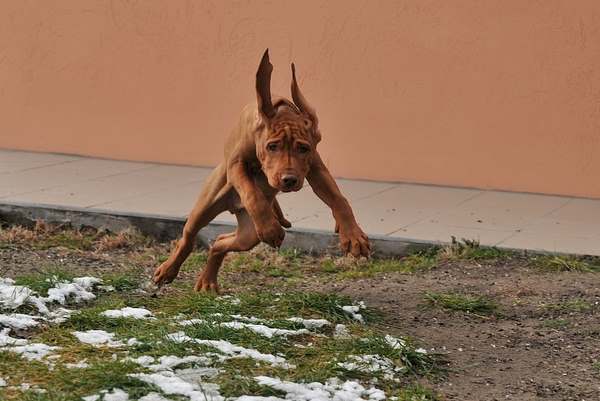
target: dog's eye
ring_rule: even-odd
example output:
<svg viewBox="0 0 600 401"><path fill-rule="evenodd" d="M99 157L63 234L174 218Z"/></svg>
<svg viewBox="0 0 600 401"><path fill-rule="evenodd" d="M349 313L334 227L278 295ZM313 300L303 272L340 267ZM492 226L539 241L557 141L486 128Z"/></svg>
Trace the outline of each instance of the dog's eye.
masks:
<svg viewBox="0 0 600 401"><path fill-rule="evenodd" d="M277 150L278 146L279 145L275 142L272 142L267 145L267 150L273 152Z"/></svg>
<svg viewBox="0 0 600 401"><path fill-rule="evenodd" d="M310 148L308 146L304 145L299 145L298 148L298 152L304 154L302 153L306 153L310 151Z"/></svg>

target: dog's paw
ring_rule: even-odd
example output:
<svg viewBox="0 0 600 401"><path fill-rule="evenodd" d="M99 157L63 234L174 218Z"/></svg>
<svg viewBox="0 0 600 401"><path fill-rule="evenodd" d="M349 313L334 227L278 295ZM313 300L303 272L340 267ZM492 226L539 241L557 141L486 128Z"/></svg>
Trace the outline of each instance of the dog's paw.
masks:
<svg viewBox="0 0 600 401"><path fill-rule="evenodd" d="M291 222L283 217L279 217L278 220L281 226L285 228L290 228L292 226Z"/></svg>
<svg viewBox="0 0 600 401"><path fill-rule="evenodd" d="M366 234L362 231L358 225L347 228L339 227L340 245L341 250L346 254L350 253L355 257L361 257L359 256L369 257L371 252L370 242Z"/></svg>
<svg viewBox="0 0 600 401"><path fill-rule="evenodd" d="M276 248L280 247L282 243L285 236L285 232L278 221L276 224L268 224L264 226L257 227L257 233L259 240L271 246Z"/></svg>
<svg viewBox="0 0 600 401"><path fill-rule="evenodd" d="M152 278L153 283L159 287L165 284L169 284L177 277L179 270L174 268L165 262L159 266L155 271Z"/></svg>
<svg viewBox="0 0 600 401"><path fill-rule="evenodd" d="M203 273L200 273L193 289L198 292L210 292L214 293L219 294L220 291L216 277L205 276Z"/></svg>

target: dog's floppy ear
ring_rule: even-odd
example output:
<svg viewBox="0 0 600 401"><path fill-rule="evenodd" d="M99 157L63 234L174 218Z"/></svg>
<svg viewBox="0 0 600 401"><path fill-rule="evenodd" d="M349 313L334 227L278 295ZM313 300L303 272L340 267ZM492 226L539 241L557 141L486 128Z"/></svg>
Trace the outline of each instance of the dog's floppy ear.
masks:
<svg viewBox="0 0 600 401"><path fill-rule="evenodd" d="M308 115L315 127L318 125L318 119L315 111L308 103L302 94L296 80L295 67L294 63L291 64L292 74L291 93L294 104L304 113Z"/></svg>
<svg viewBox="0 0 600 401"><path fill-rule="evenodd" d="M270 119L275 116L275 109L272 104L270 87L271 75L273 67L269 60L268 47L263 54L256 76L256 85L258 109L261 114L268 119Z"/></svg>

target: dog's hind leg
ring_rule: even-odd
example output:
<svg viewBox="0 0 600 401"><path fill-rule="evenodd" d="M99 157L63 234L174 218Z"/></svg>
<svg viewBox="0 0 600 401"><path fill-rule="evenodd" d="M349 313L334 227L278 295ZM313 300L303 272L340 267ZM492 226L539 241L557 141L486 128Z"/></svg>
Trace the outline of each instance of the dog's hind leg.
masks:
<svg viewBox="0 0 600 401"><path fill-rule="evenodd" d="M194 247L198 231L205 226L219 214L228 209L231 193L235 191L227 185L226 170L225 165L219 165L209 177L201 192L197 201L187 220L183 230L182 237L178 242L168 259L157 268L154 273L153 278L154 284L161 285L172 282L177 276L182 264L192 251Z"/></svg>
<svg viewBox="0 0 600 401"><path fill-rule="evenodd" d="M238 223L237 230L233 233L223 235L218 237L210 249L206 266L199 274L195 287L195 291L212 291L217 292L219 291L217 279L219 269L225 257L228 252L237 252L250 250L260 242L252 220L246 210L243 209L235 213Z"/></svg>

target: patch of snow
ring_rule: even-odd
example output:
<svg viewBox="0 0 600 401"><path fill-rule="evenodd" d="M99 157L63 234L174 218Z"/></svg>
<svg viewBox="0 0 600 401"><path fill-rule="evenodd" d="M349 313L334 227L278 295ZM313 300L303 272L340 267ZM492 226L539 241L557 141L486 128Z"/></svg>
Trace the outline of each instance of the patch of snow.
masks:
<svg viewBox="0 0 600 401"><path fill-rule="evenodd" d="M11 338L8 334L10 330L7 328L0 331L0 349L19 354L23 357L29 360L41 360L55 350L59 349L59 347L50 346L40 343L30 343L24 339Z"/></svg>
<svg viewBox="0 0 600 401"><path fill-rule="evenodd" d="M205 356L197 356L191 355L186 357L170 356L162 356L157 360L150 356L143 356L130 360L136 363L151 370L156 371L171 370L182 364L190 364L206 366L210 365L213 361L211 359Z"/></svg>
<svg viewBox="0 0 600 401"><path fill-rule="evenodd" d="M265 325L249 323L235 321L233 322L229 322L221 323L220 326L234 329L238 330L241 329L246 328L258 334L268 338L272 338L274 336L279 336L298 335L310 333L307 329L293 330L282 329L272 328Z"/></svg>
<svg viewBox="0 0 600 401"><path fill-rule="evenodd" d="M57 302L60 304L65 304L68 298L73 297L76 302L94 299L95 295L91 291L94 285L102 282L101 279L93 277L81 277L74 278L72 282L57 282L53 287L49 289L47 297L38 297L35 292L24 286L15 285L15 281L7 278L0 279L0 306L5 309L15 309L25 304L30 304L35 306L43 315L49 315L50 311L46 305L48 303Z"/></svg>
<svg viewBox="0 0 600 401"><path fill-rule="evenodd" d="M154 357L146 355L144 355L137 358L130 358L126 360L128 360L138 364L144 367L148 367L150 364L154 363L155 359Z"/></svg>
<svg viewBox="0 0 600 401"><path fill-rule="evenodd" d="M144 396L139 399L138 401L171 401L171 400L166 398L159 394L155 392L151 392Z"/></svg>
<svg viewBox="0 0 600 401"><path fill-rule="evenodd" d="M90 288L79 284L75 280L71 283L67 282L62 282L56 283L54 287L48 289L48 296L41 299L45 302L56 302L62 305L64 305L69 297L73 297L76 302L87 301L96 298L94 294L88 290ZM84 280L83 283L87 283Z"/></svg>
<svg viewBox="0 0 600 401"><path fill-rule="evenodd" d="M7 382L2 378L0 376L0 387L4 387L7 386Z"/></svg>
<svg viewBox="0 0 600 401"><path fill-rule="evenodd" d="M232 305L239 305L241 302L239 298L231 296L232 295L224 295L219 297L218 298L218 299L225 300L229 301Z"/></svg>
<svg viewBox="0 0 600 401"><path fill-rule="evenodd" d="M292 368L293 366L288 364L284 358L270 354L264 354L256 350L243 347L236 345L224 340L208 340L192 338L188 336L183 332L178 332L167 335L168 339L177 343L192 342L203 345L207 345L217 349L222 353L232 358L249 358L268 363L274 366L280 366L284 368Z"/></svg>
<svg viewBox="0 0 600 401"><path fill-rule="evenodd" d="M207 378L212 378L218 375L221 371L218 369L210 367L202 367L198 368L192 368L180 369L176 370L177 376L189 382L195 383L206 377Z"/></svg>
<svg viewBox="0 0 600 401"><path fill-rule="evenodd" d="M237 314L232 314L234 315L230 315L233 319L252 323L262 323L266 322L266 320L252 316L244 316Z"/></svg>
<svg viewBox="0 0 600 401"><path fill-rule="evenodd" d="M73 283L77 284L87 290L92 289L95 285L102 284L102 279L94 277L84 276L86 277L79 277L72 279Z"/></svg>
<svg viewBox="0 0 600 401"><path fill-rule="evenodd" d="M8 278L0 279L0 306L6 309L15 309L29 301L29 300L35 293L27 287L15 285L15 281Z"/></svg>
<svg viewBox="0 0 600 401"><path fill-rule="evenodd" d="M178 323L179 325L184 326L194 325L198 324L202 324L207 323L207 321L203 319L195 318L194 319L184 320L180 320Z"/></svg>
<svg viewBox="0 0 600 401"><path fill-rule="evenodd" d="M48 315L51 313L48 307L47 307L45 299L35 296L33 296L28 299L29 303L36 307L41 314Z"/></svg>
<svg viewBox="0 0 600 401"><path fill-rule="evenodd" d="M305 328L310 330L311 329L320 328L327 325L331 325L329 321L325 319L305 319L298 317L292 317L287 319L287 320L295 323L299 323L303 324Z"/></svg>
<svg viewBox="0 0 600 401"><path fill-rule="evenodd" d="M89 344L95 347L100 347L104 346L109 347L113 347L134 346L142 343L135 338L128 339L125 343L121 341L114 339L115 334L107 332L103 330L89 330L84 332L78 331L71 332L80 342L84 343ZM112 359L116 359L116 355L114 355Z"/></svg>
<svg viewBox="0 0 600 401"><path fill-rule="evenodd" d="M0 314L0 326L8 327L14 329L18 329L25 330L38 325L40 323L36 320L40 318L39 316L34 316L23 314L14 313L12 314Z"/></svg>
<svg viewBox="0 0 600 401"><path fill-rule="evenodd" d="M73 310L66 309L61 307L55 310L49 312L47 320L52 323L60 324L66 322L74 312Z"/></svg>
<svg viewBox="0 0 600 401"><path fill-rule="evenodd" d="M80 342L92 345L96 347L104 346L113 347L119 347L125 345L120 341L114 340L115 333L109 333L103 330L89 330L84 332L78 331L71 332Z"/></svg>
<svg viewBox="0 0 600 401"><path fill-rule="evenodd" d="M219 385L210 383L190 383L177 376L174 372L164 371L163 372L147 374L141 373L129 375L147 383L157 386L162 392L168 395L182 395L190 398L190 401L223 401L226 399L219 394Z"/></svg>
<svg viewBox="0 0 600 401"><path fill-rule="evenodd" d="M19 354L23 357L28 360L40 360L49 355L55 350L59 349L61 347L51 346L40 343L32 343L30 344L14 346L8 349L10 351Z"/></svg>
<svg viewBox="0 0 600 401"><path fill-rule="evenodd" d="M366 373L383 373L386 380L395 380L395 374L404 371L403 368L395 366L394 362L388 358L378 355L372 355L369 354L365 355L349 355L346 361L337 365L349 371L354 371Z"/></svg>
<svg viewBox="0 0 600 401"><path fill-rule="evenodd" d="M394 349L403 349L407 346L405 340L390 335L386 335L385 337L385 341Z"/></svg>
<svg viewBox="0 0 600 401"><path fill-rule="evenodd" d="M98 286L98 290L99 289L106 292L111 292L115 291L115 287L114 287L110 285L102 285Z"/></svg>
<svg viewBox="0 0 600 401"><path fill-rule="evenodd" d="M286 399L300 401L318 400L345 401L361 401L370 400L377 401L386 399L385 393L381 390L373 387L366 388L356 381L349 381L341 382L337 379L331 379L324 383L312 382L314 383L296 383L265 376L259 376L254 379L261 385L267 386L286 393Z"/></svg>
<svg viewBox="0 0 600 401"><path fill-rule="evenodd" d="M85 401L98 401L100 399L100 395L92 395L83 397L82 396L82 400Z"/></svg>
<svg viewBox="0 0 600 401"><path fill-rule="evenodd" d="M89 367L89 365L86 361L85 359L77 363L68 363L64 366L70 369L83 369Z"/></svg>
<svg viewBox="0 0 600 401"><path fill-rule="evenodd" d="M11 329L7 328L0 331L0 347L5 347L11 345L25 345L27 344L27 340L23 339L18 339L10 337L8 334L10 330Z"/></svg>
<svg viewBox="0 0 600 401"><path fill-rule="evenodd" d="M103 401L127 401L129 400L129 396L126 392L122 390L117 388L113 388L111 392L105 393L103 397Z"/></svg>
<svg viewBox="0 0 600 401"><path fill-rule="evenodd" d="M107 310L101 313L101 315L111 318L123 318L146 319L153 318L152 312L144 308L125 307L118 310Z"/></svg>
<svg viewBox="0 0 600 401"><path fill-rule="evenodd" d="M346 338L350 337L350 334L345 324L336 324L334 331L334 337L337 338Z"/></svg>
<svg viewBox="0 0 600 401"><path fill-rule="evenodd" d="M341 309L346 313L352 317L354 319L362 323L364 322L364 318L363 317L359 312L367 307L363 301L359 301L358 305L350 305L342 306Z"/></svg>

